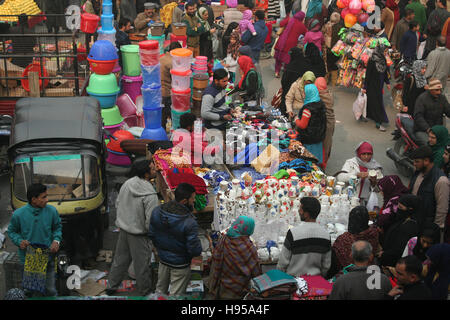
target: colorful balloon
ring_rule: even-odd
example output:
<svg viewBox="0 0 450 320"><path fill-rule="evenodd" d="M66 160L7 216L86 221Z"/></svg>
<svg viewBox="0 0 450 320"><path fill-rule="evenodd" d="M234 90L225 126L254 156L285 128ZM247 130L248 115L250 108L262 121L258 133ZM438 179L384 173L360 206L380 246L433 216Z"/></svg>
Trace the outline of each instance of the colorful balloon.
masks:
<svg viewBox="0 0 450 320"><path fill-rule="evenodd" d="M348 7L349 6L350 0L341 0L344 6L344 7Z"/></svg>
<svg viewBox="0 0 450 320"><path fill-rule="evenodd" d="M358 23L362 25L362 27L364 23L366 23L369 17L370 16L366 13L364 12L358 15L358 20L357 18Z"/></svg>
<svg viewBox="0 0 450 320"><path fill-rule="evenodd" d="M345 16L350 13L350 12L349 8L345 8L341 11L341 15L342 19L345 19Z"/></svg>
<svg viewBox="0 0 450 320"><path fill-rule="evenodd" d="M349 28L353 26L357 21L357 17L353 14L352 13L348 13L345 17L344 19L345 27Z"/></svg>
<svg viewBox="0 0 450 320"><path fill-rule="evenodd" d="M363 10L367 10L368 0L362 0L361 3L362 4L362 8Z"/></svg>
<svg viewBox="0 0 450 320"><path fill-rule="evenodd" d="M373 0L367 0L366 12L369 13L373 12L375 9L375 1Z"/></svg>
<svg viewBox="0 0 450 320"><path fill-rule="evenodd" d="M337 0L337 3L336 4L338 8L342 9L346 7L341 0Z"/></svg>
<svg viewBox="0 0 450 320"><path fill-rule="evenodd" d="M351 0L351 2L349 4L349 8L351 13L356 15L357 14L359 13L362 7L360 0Z"/></svg>

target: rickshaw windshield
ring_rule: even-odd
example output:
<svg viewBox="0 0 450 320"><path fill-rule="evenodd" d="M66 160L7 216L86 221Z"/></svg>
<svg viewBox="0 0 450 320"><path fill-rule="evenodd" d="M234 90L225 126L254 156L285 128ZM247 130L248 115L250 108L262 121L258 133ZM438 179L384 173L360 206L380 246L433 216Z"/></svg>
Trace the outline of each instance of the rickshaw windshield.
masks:
<svg viewBox="0 0 450 320"><path fill-rule="evenodd" d="M41 183L47 186L48 198L51 201L60 201L79 200L91 198L97 195L100 190L100 185L97 158L91 155L83 154L68 154L64 155L55 155L37 156L21 157L15 160L14 177L14 194L19 200L27 201L27 186L32 183Z"/></svg>

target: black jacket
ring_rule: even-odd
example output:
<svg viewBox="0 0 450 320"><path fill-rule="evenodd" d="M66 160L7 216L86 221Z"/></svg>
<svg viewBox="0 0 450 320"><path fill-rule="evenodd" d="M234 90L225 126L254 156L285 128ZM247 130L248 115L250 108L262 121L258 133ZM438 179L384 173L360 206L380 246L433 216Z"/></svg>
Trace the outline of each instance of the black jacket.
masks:
<svg viewBox="0 0 450 320"><path fill-rule="evenodd" d="M404 286L403 290L403 294L400 295L394 298L392 297L387 297L387 299L404 300L431 300L432 297L430 289L427 287L423 281L420 281L415 283Z"/></svg>
<svg viewBox="0 0 450 320"><path fill-rule="evenodd" d="M429 173L425 176L417 192L417 196L421 197L423 206L425 220L433 222L435 218L437 205L435 195L434 189L437 182L441 176L445 176L444 172L439 168L437 166L433 166ZM420 173L416 171L410 183L409 189L412 190L419 174Z"/></svg>
<svg viewBox="0 0 450 320"><path fill-rule="evenodd" d="M408 113L412 116L414 116L414 111L415 103L417 99L425 90L422 86L422 88L417 88L417 84L413 75L410 77L406 78L403 85L402 97L402 101L404 105L408 107Z"/></svg>
<svg viewBox="0 0 450 320"><path fill-rule="evenodd" d="M405 221L396 223L391 226L388 230L383 240L383 253L380 258L380 264L384 266L395 266L396 262L401 258L403 251L410 238L417 236L419 231L417 221L410 219Z"/></svg>
<svg viewBox="0 0 450 320"><path fill-rule="evenodd" d="M447 100L445 96L441 94L440 96L436 98L431 95L428 90L420 95L417 99L414 110L414 132L421 131L426 132L427 130L435 125L443 125L443 117L444 113L447 117L450 117L450 105Z"/></svg>
<svg viewBox="0 0 450 320"><path fill-rule="evenodd" d="M325 137L326 127L326 109L324 104L322 101L309 103L303 106L299 113L299 118L300 118L305 108L311 112L311 116L310 120L306 129L301 129L297 128L298 134L298 140L304 144L314 144L319 143L323 141Z"/></svg>

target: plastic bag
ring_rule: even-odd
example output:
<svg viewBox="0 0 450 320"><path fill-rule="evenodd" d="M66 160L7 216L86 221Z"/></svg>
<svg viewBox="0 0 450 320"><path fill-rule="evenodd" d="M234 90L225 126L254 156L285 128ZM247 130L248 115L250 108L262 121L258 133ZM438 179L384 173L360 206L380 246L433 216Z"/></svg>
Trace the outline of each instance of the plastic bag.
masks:
<svg viewBox="0 0 450 320"><path fill-rule="evenodd" d="M353 112L357 121L358 120L361 116L366 117L367 99L367 95L361 91L360 91L357 98L356 99L353 104Z"/></svg>
<svg viewBox="0 0 450 320"><path fill-rule="evenodd" d="M374 211L378 208L379 208L378 202L378 198L375 192L372 191L369 196L369 198L366 207L369 212L373 212Z"/></svg>

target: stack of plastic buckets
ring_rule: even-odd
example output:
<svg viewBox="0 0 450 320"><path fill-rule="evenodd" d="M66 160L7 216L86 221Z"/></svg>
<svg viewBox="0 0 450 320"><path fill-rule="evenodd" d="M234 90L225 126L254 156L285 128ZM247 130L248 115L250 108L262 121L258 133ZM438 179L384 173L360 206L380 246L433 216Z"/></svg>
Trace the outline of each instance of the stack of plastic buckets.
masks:
<svg viewBox="0 0 450 320"><path fill-rule="evenodd" d="M115 46L115 39L116 31L114 27L114 16L112 11L113 7L112 0L104 0L102 6L101 24L101 28L97 31L98 35L97 40L105 40L110 41ZM118 61L117 61L115 66L113 70L114 73L120 72L120 67Z"/></svg>
<svg viewBox="0 0 450 320"><path fill-rule="evenodd" d="M164 23L154 22L156 23L151 24L149 30L150 32L147 38L149 40L153 40L158 41L159 44L160 54L164 54L164 43L165 39L164 28Z"/></svg>
<svg viewBox="0 0 450 320"><path fill-rule="evenodd" d="M159 59L159 45L158 41L152 40L148 40L139 42L139 49L141 61L141 65L143 80L143 84L141 88L143 101L143 109L145 124L145 128L141 135L141 139L163 140L168 140L166 132L161 126L162 106L161 83L161 75Z"/></svg>
<svg viewBox="0 0 450 320"><path fill-rule="evenodd" d="M181 115L190 112L190 106L191 90L190 85L192 72L190 69L192 57L192 51L182 48L172 50L170 53L172 57L172 71L171 69L172 85L171 93L172 103L171 111L172 119L172 129L175 130L179 128Z"/></svg>
<svg viewBox="0 0 450 320"><path fill-rule="evenodd" d="M116 105L116 100L120 90L118 85L116 76L112 73L115 63L118 59L116 47L106 40L98 40L93 45L89 53L88 58L92 70L94 71L89 78L89 84L86 90L90 96L98 100L102 110L103 123L106 129L107 129L112 133L121 128L124 124L123 119L117 106Z"/></svg>
<svg viewBox="0 0 450 320"><path fill-rule="evenodd" d="M207 75L208 69L207 62L207 57L205 56L197 56L193 65L192 70L194 73L195 74L201 74L206 73Z"/></svg>
<svg viewBox="0 0 450 320"><path fill-rule="evenodd" d="M208 69L207 62L207 56L197 56L192 67L193 74L192 83L191 88L192 86L192 104L193 106L192 111L197 117L201 117L201 102L203 91L207 86L209 81Z"/></svg>

